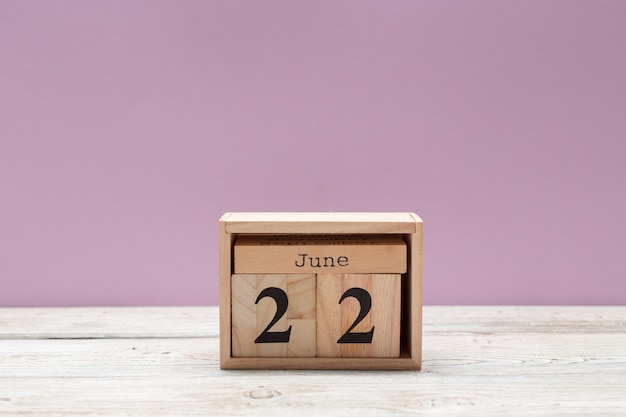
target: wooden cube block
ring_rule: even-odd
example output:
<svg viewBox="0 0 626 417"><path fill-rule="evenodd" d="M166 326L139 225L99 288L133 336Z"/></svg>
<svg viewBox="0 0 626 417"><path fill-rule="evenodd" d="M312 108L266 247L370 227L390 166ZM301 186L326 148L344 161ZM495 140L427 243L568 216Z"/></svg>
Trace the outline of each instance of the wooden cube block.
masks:
<svg viewBox="0 0 626 417"><path fill-rule="evenodd" d="M231 345L233 357L313 357L316 353L316 276L311 274L234 274L231 279L232 309L231 313L232 323Z"/></svg>
<svg viewBox="0 0 626 417"><path fill-rule="evenodd" d="M317 356L324 357L400 357L400 316L401 294L401 274L320 274L317 278L317 309L318 313L317 332Z"/></svg>

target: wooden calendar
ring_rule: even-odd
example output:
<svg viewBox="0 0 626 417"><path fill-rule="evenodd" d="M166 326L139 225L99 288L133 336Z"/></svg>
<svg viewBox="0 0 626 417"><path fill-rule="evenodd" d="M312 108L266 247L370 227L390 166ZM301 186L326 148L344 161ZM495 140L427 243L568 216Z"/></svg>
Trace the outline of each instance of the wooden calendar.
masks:
<svg viewBox="0 0 626 417"><path fill-rule="evenodd" d="M220 220L220 364L222 369L420 369L421 361L422 259L422 220L414 213L226 213Z"/></svg>

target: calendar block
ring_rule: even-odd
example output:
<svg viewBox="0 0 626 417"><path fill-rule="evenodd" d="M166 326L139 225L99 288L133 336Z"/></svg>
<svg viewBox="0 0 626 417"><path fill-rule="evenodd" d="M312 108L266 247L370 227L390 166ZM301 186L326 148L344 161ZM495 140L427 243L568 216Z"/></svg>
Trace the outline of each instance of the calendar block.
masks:
<svg viewBox="0 0 626 417"><path fill-rule="evenodd" d="M302 235L249 235L236 238L234 249L234 271L239 274L244 273L405 273L407 268L406 242L398 235L316 235L312 236Z"/></svg>
<svg viewBox="0 0 626 417"><path fill-rule="evenodd" d="M305 274L301 275L259 274L237 274L232 276L231 284L232 302L232 357L313 357L316 352L316 275Z"/></svg>
<svg viewBox="0 0 626 417"><path fill-rule="evenodd" d="M317 357L400 357L400 330L401 278L400 274L327 274L317 276L317 308L318 312L317 333Z"/></svg>
<svg viewBox="0 0 626 417"><path fill-rule="evenodd" d="M226 213L220 220L220 365L223 369L420 369L421 361L422 257L422 220L413 213Z"/></svg>

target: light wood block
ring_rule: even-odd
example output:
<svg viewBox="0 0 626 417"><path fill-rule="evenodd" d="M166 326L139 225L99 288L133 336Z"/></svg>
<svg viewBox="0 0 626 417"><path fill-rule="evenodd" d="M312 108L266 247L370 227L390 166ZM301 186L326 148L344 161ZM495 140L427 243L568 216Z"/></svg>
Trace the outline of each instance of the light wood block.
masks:
<svg viewBox="0 0 626 417"><path fill-rule="evenodd" d="M315 330L316 308L316 276L311 274L288 275L282 274L234 274L231 280L232 305L231 310L232 327L231 342L233 357L310 357L316 354Z"/></svg>
<svg viewBox="0 0 626 417"><path fill-rule="evenodd" d="M317 307L318 312L317 335L317 357L400 357L400 304L401 276L397 274L318 274L317 284L318 288Z"/></svg>
<svg viewBox="0 0 626 417"><path fill-rule="evenodd" d="M225 369L420 369L422 348L422 220L413 213L225 213L220 220L220 368ZM268 262L277 265L276 255L259 256L250 273L239 274L241 265L238 250L247 239L258 242L269 239L285 239L314 241L325 235L334 238L363 240L375 237L398 243L404 254L403 265L396 272L382 271L370 266L360 272L343 273L331 272L350 287L350 276L359 276L359 281L367 286L372 302L370 310L351 332L365 332L374 327L372 343L380 336L389 341L381 346L359 346L355 343L337 352L336 346L322 345L321 352L317 338L322 334L332 341L331 336L319 331L321 320L326 320L329 328L348 328L355 319L361 306L355 296L348 296L339 305L339 300L347 290L319 287L315 278L315 300L302 295L311 291L311 281L287 281L288 305L285 324L282 316L270 330L283 331L290 328L292 333L286 351L282 348L262 353L250 340L257 338L264 328L260 328L259 319L266 326L276 312L276 302L269 297L259 301L272 304L270 310L257 314L255 302L262 289L254 288L254 300L248 300L243 309L238 298L253 297L246 294L245 283L231 287L231 276L283 275L288 277L298 274L279 273L274 265L260 271ZM317 302L325 291L334 291L334 303ZM240 328L238 322L249 323L254 320L247 316L246 309L254 312L255 324ZM378 299L388 299L387 293L394 293L394 301L380 304ZM378 276L393 276L393 279L376 281ZM388 320L393 321L393 326L378 324ZM315 268L318 277L328 274ZM328 308L331 312L320 312L321 306ZM243 310L241 318L235 311ZM342 254L335 254L334 261ZM320 266L324 255L320 254ZM332 320L340 322L337 326Z"/></svg>
<svg viewBox="0 0 626 417"><path fill-rule="evenodd" d="M287 311L287 318L293 322L295 320L316 320L316 280L315 275L307 274L288 274L287 277L287 293L289 297L289 307Z"/></svg>
<svg viewBox="0 0 626 417"><path fill-rule="evenodd" d="M405 273L407 269L407 246L401 236L395 235L244 235L237 238L234 245L234 271L239 274L252 273Z"/></svg>
<svg viewBox="0 0 626 417"><path fill-rule="evenodd" d="M416 232L416 222L422 221L415 213L401 213L397 212L385 213L347 212L236 212L234 213L225 213L220 220L224 223L226 233L233 234L381 234L411 234Z"/></svg>
<svg viewBox="0 0 626 417"><path fill-rule="evenodd" d="M295 357L299 358L312 357L316 357L316 320L312 319L299 319L295 320L289 319L287 321L292 328L290 341L287 345L287 357Z"/></svg>

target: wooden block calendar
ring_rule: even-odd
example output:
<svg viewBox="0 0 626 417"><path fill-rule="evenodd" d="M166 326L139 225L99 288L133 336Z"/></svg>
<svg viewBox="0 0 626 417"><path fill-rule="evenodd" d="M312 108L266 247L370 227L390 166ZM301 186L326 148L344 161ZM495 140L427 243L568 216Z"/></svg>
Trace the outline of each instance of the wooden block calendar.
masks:
<svg viewBox="0 0 626 417"><path fill-rule="evenodd" d="M226 213L220 220L220 365L222 369L421 369L422 255L422 220L414 213Z"/></svg>

